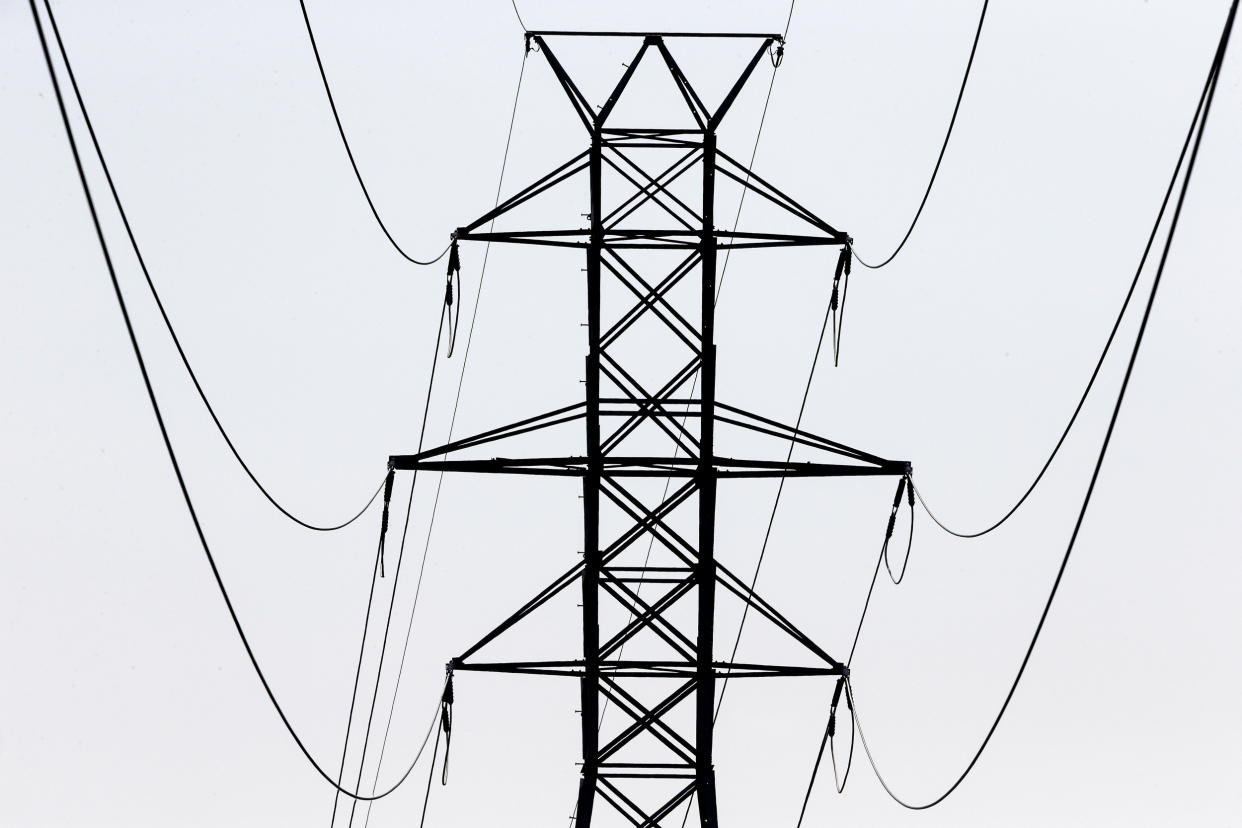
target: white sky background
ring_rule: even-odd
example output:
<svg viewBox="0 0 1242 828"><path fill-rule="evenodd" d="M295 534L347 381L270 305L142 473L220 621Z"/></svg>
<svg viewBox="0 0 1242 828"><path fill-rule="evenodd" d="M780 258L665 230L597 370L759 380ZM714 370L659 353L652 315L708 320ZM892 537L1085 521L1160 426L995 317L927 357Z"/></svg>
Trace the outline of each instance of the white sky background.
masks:
<svg viewBox="0 0 1242 828"><path fill-rule="evenodd" d="M0 602L0 825L327 825L332 793L305 764L263 695L212 582L158 438L81 195L25 2L0 3L0 233L3 453ZM973 529L1004 511L1029 483L1070 413L1126 290L1195 104L1228 3L1170 2L993 3L942 178L908 247L889 269L855 272L841 368L821 368L807 409L807 428L885 456L912 459L923 491L947 520ZM395 256L368 215L334 129L296 3L65 3L55 6L84 94L154 277L209 395L261 479L298 513L323 522L352 514L381 478L387 454L414 450L442 284L442 266L416 270ZM912 815L891 804L862 763L841 798L823 774L806 824L910 826L1242 825L1242 716L1237 705L1240 359L1242 62L1233 44L1163 286L1097 494L1047 628L1009 714L973 776L939 809ZM1009 684L1063 551L1136 327L1133 314L1077 430L1041 490L1005 529L977 542L949 539L919 513L909 580L899 588L881 580L853 669L869 737L892 783L916 801L938 794L969 758ZM880 257L901 237L933 165L977 21L977 2L798 3L755 168ZM380 209L406 248L435 255L447 233L490 207L523 44L508 3L400 4L369 2L309 6L346 126ZM326 538L289 525L250 488L212 428L162 331L93 162L90 177L177 449L236 604L282 702L324 765L337 763L379 514ZM572 561L581 534L574 486L456 478L446 481L383 780L416 749L441 680L442 665ZM568 818L577 780L576 684L566 680L461 674L450 785L434 789L429 825L555 825ZM457 429L461 435L573 400L580 391L582 301L576 258L493 248ZM846 653L888 511L889 482L789 486L759 587L832 652ZM720 304L722 386L760 412L793 422L828 290L831 258L814 252L735 257ZM716 754L723 825L794 825L832 682L805 680L735 683L721 717ZM781 30L785 3L525 2L522 13L532 28ZM529 61L505 190L510 192L586 143L545 63ZM749 573L775 486L756 482L722 497L722 557ZM764 64L727 122L721 146L746 159L770 71ZM514 640L512 655L576 642L573 600ZM425 770L373 810L372 826L409 825L419 811ZM441 363L427 441L443 441L459 359ZM421 554L433 477L420 481L410 549ZM474 297L482 248L463 245L465 292ZM769 653L758 623L748 626L742 657ZM737 614L722 608L719 638L730 642ZM610 54L600 57L600 77L622 71Z"/></svg>

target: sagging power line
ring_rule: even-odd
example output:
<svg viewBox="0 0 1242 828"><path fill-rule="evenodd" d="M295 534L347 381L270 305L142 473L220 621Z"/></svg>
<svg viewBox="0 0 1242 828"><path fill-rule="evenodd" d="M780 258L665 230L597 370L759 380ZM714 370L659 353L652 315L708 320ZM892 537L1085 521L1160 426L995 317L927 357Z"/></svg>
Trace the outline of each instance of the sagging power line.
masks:
<svg viewBox="0 0 1242 828"><path fill-rule="evenodd" d="M995 717L980 745L963 771L942 794L924 803L912 804L897 794L881 773L862 729L848 676L845 680L853 722L866 755L882 786L892 799L907 809L924 810L937 805L959 788L977 764L1005 715L1028 666L1060 586L1091 502L1124 401L1165 269L1199 151L1238 6L1238 0L1232 1L1225 23L1187 140L1194 136L1193 144L1163 247L1142 316L1104 436L1063 556L1048 596L1015 676Z"/></svg>
<svg viewBox="0 0 1242 828"><path fill-rule="evenodd" d="M336 523L313 523L295 514L278 500L260 480L240 452L218 415L200 381L178 336L157 289L121 198L85 102L49 1L44 0L44 8L68 79L93 148L129 243L157 309L186 373L218 432L236 461L253 484L268 502L284 516L293 522L307 529L323 532L335 531L349 526L359 519L375 502L384 485L382 480L366 502L351 517Z"/></svg>
<svg viewBox="0 0 1242 828"><path fill-rule="evenodd" d="M314 757L279 702L250 642L220 572L213 552L208 542L170 437L131 319L85 171L37 6L35 0L28 0L56 100L79 180L122 319L164 447L196 534L228 613L253 669L275 711L302 754L320 777L346 796L374 800L388 796L408 778L418 760L417 755L402 776L389 788L378 794L366 796L357 791L343 789Z"/></svg>
<svg viewBox="0 0 1242 828"><path fill-rule="evenodd" d="M899 243L888 256L874 263L868 263L854 251L854 258L863 266L870 269L880 269L892 262L902 250L910 238L926 206L948 148L974 62L988 8L988 0L983 1L976 30L967 62L948 126L935 163L924 192L916 211Z"/></svg>
<svg viewBox="0 0 1242 828"><path fill-rule="evenodd" d="M401 651L401 656L384 727L372 785L372 791L378 783L386 751L416 615L438 510L444 476L441 472L437 477L417 578ZM482 259L474 301L449 422L447 441L452 441L471 351L478 311L481 303L490 248L487 244ZM508 164L529 49L524 49L515 88L514 97L498 178L495 202L499 203L500 194ZM413 507L414 490L412 482L400 539L400 556L404 554ZM382 660L375 670L374 683L378 690L383 665ZM364 827L369 824L371 809L367 802L363 823ZM365 765L366 751L364 747L359 763L359 775ZM352 827L355 815L355 803L351 803L349 821ZM334 796L333 825L335 821L339 796ZM364 627L362 648L365 648L366 632ZM458 309L464 299L459 292ZM353 713L351 700L350 722L352 727ZM374 713L374 700L368 720ZM346 751L342 750L342 769ZM362 663L362 654L360 650L359 669ZM368 721L367 732L369 740L370 726ZM346 744L350 736L347 728ZM427 809L424 801L424 816Z"/></svg>
<svg viewBox="0 0 1242 828"><path fill-rule="evenodd" d="M391 246L404 259L413 265L427 266L439 262L449 251L451 245L447 245L442 251L433 258L421 259L410 254L396 239L382 218L367 187L346 134L322 60L306 6L305 0L299 0L305 26L325 92L340 137L352 169L372 215Z"/></svg>

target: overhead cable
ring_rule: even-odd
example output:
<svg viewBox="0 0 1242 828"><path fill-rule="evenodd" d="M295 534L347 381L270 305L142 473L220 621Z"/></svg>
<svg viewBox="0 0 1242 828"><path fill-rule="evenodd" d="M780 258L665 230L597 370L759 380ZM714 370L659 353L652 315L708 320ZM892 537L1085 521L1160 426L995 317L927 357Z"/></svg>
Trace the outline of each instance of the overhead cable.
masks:
<svg viewBox="0 0 1242 828"><path fill-rule="evenodd" d="M510 0L515 15L524 33L529 31L522 18L515 0Z"/></svg>
<svg viewBox="0 0 1242 828"><path fill-rule="evenodd" d="M786 477L781 477L779 482L762 543L749 586L749 591L732 648L729 663L735 659L739 648L740 642L752 603L749 595L753 595L765 557L774 523L784 489ZM794 427L795 434L800 431L807 404L825 337L831 325L831 309L826 307L825 312ZM730 677L726 675L723 680L713 716L713 721L718 717L729 682ZM790 463L797 440L791 440L785 463Z"/></svg>
<svg viewBox="0 0 1242 828"><path fill-rule="evenodd" d="M825 336L831 326L836 308L830 300L826 308L794 429L795 433L800 430L806 406ZM749 586L750 594L754 593L782 495L786 478L782 477L778 486L753 575ZM733 645L729 661L733 661L736 657L745 625L752 602L748 596ZM899 489L889 522L887 535L877 564L876 575L881 562L887 560L888 541L892 534L897 505L900 501L903 489ZM822 744L816 760L811 781L804 801L799 821L800 826L824 749ZM730 677L726 676L723 680L713 715L713 723L718 718ZM796 441L791 441L786 460L787 464L791 459ZM829 729L835 729L835 704L834 713L830 718ZM825 741L831 738L826 730ZM907 562L910 551L907 547ZM906 571L903 565L902 578ZM873 576L872 589L876 582ZM835 776L835 756L833 760ZM871 600L869 591L867 601Z"/></svg>
<svg viewBox="0 0 1242 828"><path fill-rule="evenodd" d="M749 188L749 184L766 120L780 61L775 61L764 101L738 203L731 231L736 234L740 221L741 214ZM733 248L729 246L726 250L713 299L713 308L718 302L728 270L731 253ZM782 40L787 38L797 0L791 0ZM700 373L697 369L692 377L689 397L693 397L700 379ZM653 534L649 541L643 566L646 567L649 562L655 539ZM604 715L607 711L610 699L605 698L601 713L601 727ZM662 500L667 498L671 481L666 479ZM680 445L674 447L674 457L679 456ZM623 642L619 656L624 653L625 646ZM686 416L682 417L682 426L685 426ZM642 585L637 588L640 595ZM630 612L631 622L634 614ZM683 827L686 820L683 816Z"/></svg>
<svg viewBox="0 0 1242 828"><path fill-rule="evenodd" d="M988 534L1002 525L1020 509L1041 482L1062 447L1082 410L1114 342L1144 270L1189 149L1194 124L1188 133L1179 151L1178 157L1130 284L1108 335L1089 378L1072 413L1058 439L1034 479L1014 505L997 520L981 530L967 531L955 529L945 523L934 513L920 489L914 485L915 495L930 518L945 532L960 538L975 538Z"/></svg>
<svg viewBox="0 0 1242 828"><path fill-rule="evenodd" d="M865 267L872 269L879 269L892 262L901 251L910 237L927 203L950 141L973 64L988 6L988 0L984 0L981 10L972 46L946 133L931 175L919 205L901 241L888 257L874 264L869 263L853 252L854 258Z"/></svg>
<svg viewBox="0 0 1242 828"><path fill-rule="evenodd" d="M843 793L852 765L856 731L851 717L851 731L849 752L844 773L838 777L834 738L835 734L837 705L841 698L842 687L852 663L874 591L882 563L888 570L890 579L896 586L903 582L912 547L914 514L909 475L901 477L892 505L883 542L876 562L856 628L849 653L845 662L847 673L837 684L831 701L829 715L807 785L796 828L801 828L814 787L825 751L829 753L833 770L834 784L838 794ZM907 495L910 514L910 528L905 559L900 576L894 576L888 562L889 546L894 533L896 519L903 494ZM847 707L852 705L852 699L846 694Z"/></svg>
<svg viewBox="0 0 1242 828"><path fill-rule="evenodd" d="M391 489L390 481L394 479L394 471L390 466L385 483L386 493L379 543L370 583L361 638L362 642L358 659L358 666L351 691L351 700L336 782L338 790L344 778L344 773L361 675L361 667L370 625L377 584L377 576L382 570L385 539ZM340 794L334 791L334 805L330 824L335 827L335 820ZM395 600L395 582L392 599Z"/></svg>
<svg viewBox="0 0 1242 828"><path fill-rule="evenodd" d="M184 367L198 395L216 428L239 465L254 485L273 507L291 521L307 529L324 532L345 528L360 518L376 500L383 486L382 481L362 507L351 517L339 523L323 525L310 523L294 514L281 504L261 482L241 454L221 421L204 390L188 358L155 285L123 204L85 103L49 1L44 0L44 6L64 67L89 136L129 242L160 315Z"/></svg>
<svg viewBox="0 0 1242 828"><path fill-rule="evenodd" d="M796 0L791 0L789 12L779 48L779 57L773 60L773 67L765 97L757 130L733 222L732 232L736 234L749 185L771 100L778 69L783 61L784 49L792 21ZM733 247L727 248L713 299L713 308L718 304L727 272ZM694 397L701 375L700 371L696 370L692 379L690 397ZM686 826L693 801L688 799L682 820L682 828ZM648 563L653 549L654 535L649 541L644 562L644 568ZM735 654L746 618L743 614L734 647ZM722 692L713 713L713 724L718 716L723 698L723 685ZM609 701L606 697L601 713L600 727L602 727L603 716L607 711ZM667 498L671 481L666 481L662 500ZM577 804L571 817L571 828L577 816ZM675 458L680 447L674 447ZM749 599L746 604L746 611L750 608ZM683 416L682 425L685 425L686 416ZM757 566L755 578L759 574ZM724 686L728 686L726 677ZM760 561L763 553L761 549Z"/></svg>
<svg viewBox="0 0 1242 828"><path fill-rule="evenodd" d="M354 785L356 790L362 790L362 777L367 755L384 663L386 658L392 619L404 559L405 535L403 530L391 590L391 598L388 604L371 699L367 718L357 776ZM450 324L451 302L447 298L441 309L421 425L417 443L416 454L423 450L431 400L442 337L445 328ZM406 527L412 511L418 472L416 467L412 474L405 519ZM366 643L366 625L364 625L355 680L355 689L358 684L364 658ZM350 715L342 756L342 770L347 752L352 725L355 699L351 697ZM350 825L352 825L358 800L354 797L350 807ZM333 823L339 802L339 795L334 798ZM368 604L368 622L371 608ZM420 566L420 581L422 571Z"/></svg>
<svg viewBox="0 0 1242 828"><path fill-rule="evenodd" d="M82 190L123 321L164 446L197 536L233 624L254 670L268 698L286 729L305 758L322 778L346 795L354 798L379 799L390 794L405 781L414 767L413 763L395 784L378 795L363 797L359 792L342 790L311 754L278 701L243 628L207 540L170 438L130 316L81 158L42 23L35 0L29 0L29 4Z"/></svg>
<svg viewBox="0 0 1242 828"><path fill-rule="evenodd" d="M1193 124L1183 143L1174 169L1126 296L1089 380L1068 423L1037 476L1016 504L997 521L985 529L975 532L958 532L943 524L932 511L911 477L910 492L917 498L928 515L938 526L951 534L965 538L979 537L992 531L1007 521L1027 499L1042 479L1072 428L1101 369L1105 358L1116 336L1145 265L1176 183L1193 135ZM852 659L865 618L881 560L888 567L887 538L872 578L856 630L848 664ZM831 748L830 726L825 732L807 788L799 821L800 826L813 788L826 743ZM855 732L852 728L846 778L852 763ZM904 565L902 576L894 578L890 567L889 576L896 585L904 576ZM835 753L831 754L835 780L836 774ZM843 790L843 782L836 780L838 794ZM912 543L913 515L910 528ZM911 549L908 544L906 560ZM1194 119L1198 121L1198 109Z"/></svg>
<svg viewBox="0 0 1242 828"><path fill-rule="evenodd" d="M422 554L400 660L376 765L372 791L377 783L385 754L395 710L397 695L400 687L422 586L444 475L442 471L437 479L437 485L429 520L427 533ZM487 251L490 247L490 241L485 248L470 326L467 334L449 428L447 442L451 442L468 362L478 308L480 303L487 263ZM528 52L524 50L519 72L498 180L495 202L498 205L510 151ZM407 504L406 519L402 533L402 548L405 543L408 532L411 503ZM363 823L364 827L368 825L371 808L368 802ZM458 313L462 299L459 287Z"/></svg>
<svg viewBox="0 0 1242 828"><path fill-rule="evenodd" d="M440 738L443 731L441 727L436 730L436 737L433 749L432 761L429 770L427 783L420 817L419 828L424 828L427 813L429 805L430 792L434 775L435 758L437 757Z"/></svg>
<svg viewBox="0 0 1242 828"><path fill-rule="evenodd" d="M410 255L396 240L381 217L363 178L346 135L318 48L316 39L311 25L306 7L305 0L299 0L306 28L328 101L343 145L364 197L378 225L392 246L402 258L415 265L427 266L438 262L450 250L448 245L434 258L422 260Z"/></svg>
<svg viewBox="0 0 1242 828"><path fill-rule="evenodd" d="M816 346L794 429L800 428L826 332L837 309L830 299L826 309L824 319ZM762 567L775 518L783 492L785 479L781 477L749 588L753 594ZM749 178L749 170L753 167L777 72L774 67L749 164L747 182ZM731 652L731 662L736 656L752 602L747 598ZM727 675L723 680L713 715L713 723L718 717L730 679ZM735 231L739 221L746 190L744 186L733 226ZM796 0L791 0L784 36L788 35ZM791 440L786 460L791 460L796 441ZM723 284L723 271L720 282L717 287L716 302ZM728 264L730 249L726 254L724 268Z"/></svg>
<svg viewBox="0 0 1242 828"><path fill-rule="evenodd" d="M782 39L787 39L796 3L796 0L791 0L790 6L785 27L784 27Z"/></svg>
<svg viewBox="0 0 1242 828"><path fill-rule="evenodd" d="M1176 231L1208 119L1220 71L1238 6L1238 0L1232 1L1223 30L1190 132L1194 135L1193 145L1158 265L1135 340L1093 471L1064 554L1043 609L1015 676L997 714L978 748L964 770L943 793L926 803L912 804L896 794L879 769L860 722L857 707L848 678L845 691L850 695L853 720L865 754L883 788L894 801L907 809L924 810L939 804L957 789L973 769L986 748L1005 714L1028 665L1057 593L1083 523L1110 444L1144 336Z"/></svg>
<svg viewBox="0 0 1242 828"><path fill-rule="evenodd" d="M368 636L376 585L376 570L383 574L383 538L387 527L388 505L393 471L390 465L385 485L386 493L380 546L375 569L372 574L371 585L365 614L360 646L337 779L332 818L333 826L339 804L346 759L353 727L354 714ZM448 305L444 304L441 309L432 356L417 449L421 451L425 434L442 337L448 313ZM393 578L378 666L376 671L375 690L377 694L401 569L404 552L404 541L398 552L396 571ZM406 512L407 523L413 500L413 494L417 479L417 468L410 482L410 494ZM366 744L365 738L358 777L354 785L354 790L361 791L362 766L365 762ZM370 721L368 717L367 736L369 740ZM374 695L370 714L374 715ZM353 810L351 805L351 822Z"/></svg>
<svg viewBox="0 0 1242 828"><path fill-rule="evenodd" d="M1002 707L1001 710L984 740L971 762L963 773L949 790L938 799L928 804L921 806L912 806L899 799L896 800L907 807L922 809L931 807L941 801L951 793L964 779L969 773L974 766L990 739L1006 709L1024 669L1026 664L1026 659L1029 659L1030 655L1043 624L1043 617L1046 617L1047 612L1052 600L1051 594L1045 607L1044 614L1037 628L1026 655L1018 674ZM831 749L832 736L831 713L828 727L825 732L807 787L798 824L799 828L805 815L807 804L814 786L822 757L826 743ZM868 590L863 609L860 615L849 657L846 662L848 666L851 662L857 646L859 637L864 623L872 594L873 593L881 562L885 560L885 549L882 549L880 557L877 560L875 570ZM1191 126L1187 133L1173 178L1166 193L1165 204L1176 182L1177 176L1177 172L1180 168L1182 160L1191 142L1195 126L1199 121L1200 114L1203 110L1205 97L1208 91L1207 85L1205 84L1204 92L1201 94ZM853 704L852 689L849 685L847 679L847 688L846 695L847 703L851 711L851 725L852 723L850 746L845 775L848 779L849 770L852 765L853 752L854 748L854 739L856 733L866 749L865 737L855 717ZM894 792L890 789L886 780L880 777L881 783L887 792L896 799ZM1144 260L1155 236L1156 228L1153 228L1152 234L1149 238L1148 245L1144 252ZM879 777L879 772L869 750L867 750L869 761ZM837 790L839 794L843 789L844 785L844 781L837 781ZM834 772L834 779L836 776L836 768L835 753L831 754ZM1117 322L1114 326L1112 334L1109 339L1110 343L1120 321L1120 314ZM1135 281L1131 285L1130 292L1132 295L1138 277L1136 273ZM1058 578L1053 588L1053 596L1055 593L1056 589L1059 584L1060 574L1058 574ZM1210 72L1208 83L1214 83ZM1064 571L1065 561L1063 561L1061 572ZM1070 547L1072 550L1073 539L1070 540ZM1162 204L1161 211L1161 215L1163 214L1164 204ZM1066 551L1066 558L1068 560L1069 550ZM1098 373L1099 367L1098 362L1096 370ZM1089 500L1090 494L1089 489L1087 497ZM1141 273L1142 264L1140 264L1139 269ZM935 521L935 516L929 514ZM1126 301L1129 302L1129 293ZM1159 226L1159 218L1156 225ZM1169 240L1171 242L1171 230ZM1135 347L1137 353L1137 341ZM1081 408L1081 400L1078 407ZM1077 532L1077 527L1075 530L1075 537ZM1084 502L1084 511L1086 505ZM913 531L912 525L910 530ZM1094 373L1092 379L1094 381ZM1092 482L1094 485L1094 477ZM915 492L917 496L917 490Z"/></svg>
<svg viewBox="0 0 1242 828"><path fill-rule="evenodd" d="M749 188L750 181L769 107L779 66L774 66L766 93L757 130L739 199L733 224L733 233L737 232L742 211ZM713 307L717 304L722 290L733 247L726 248L720 276L717 282L716 291L713 301ZM699 376L697 370L693 381L697 383ZM791 2L791 16L793 6Z"/></svg>

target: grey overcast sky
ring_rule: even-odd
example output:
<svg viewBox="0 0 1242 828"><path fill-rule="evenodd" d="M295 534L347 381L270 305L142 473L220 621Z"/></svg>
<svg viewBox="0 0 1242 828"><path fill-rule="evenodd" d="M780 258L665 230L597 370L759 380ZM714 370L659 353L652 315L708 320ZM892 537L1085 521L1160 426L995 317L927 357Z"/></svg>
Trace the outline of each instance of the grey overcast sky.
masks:
<svg viewBox="0 0 1242 828"><path fill-rule="evenodd" d="M269 705L230 624L170 472L93 234L25 1L0 0L0 379L0 504L0 826L327 826L333 793L304 762ZM819 369L804 421L811 430L914 465L922 490L946 520L969 528L991 522L1025 489L1068 418L1122 299L1176 158L1228 6L1226 0L995 1L940 180L906 251L886 270L855 272L841 367ZM394 255L368 213L333 126L296 2L56 1L55 10L111 167L173 321L221 417L262 480L298 513L325 522L351 515L381 479L387 455L414 449L442 291L441 268L415 269ZM1239 636L1242 301L1242 45L1233 44L1159 298L1097 493L1049 623L1009 714L972 777L936 810L901 811L859 761L843 797L821 776L807 826L1242 826ZM1062 555L1137 325L1132 313L1078 427L1041 489L1005 529L975 542L944 536L919 512L909 580L878 586L853 672L869 739L893 786L915 801L936 795L966 763L1006 691ZM876 258L899 240L923 190L953 104L980 8L976 1L800 2L775 86L755 169L854 237L862 255ZM445 3L308 2L353 148L382 213L406 248L434 256L453 228L491 207L522 51L521 30L506 0ZM234 465L175 358L92 160L87 169L187 480L259 658L312 752L330 767L339 756L379 515L327 536L302 531L274 513ZM441 682L442 665L573 560L581 529L572 485L455 478L445 481L382 779L388 781L416 750ZM568 680L461 675L450 783L433 791L429 826L567 824L576 784L577 690ZM576 257L492 248L456 429L460 435L572 401L581 394L582 294ZM888 481L789 485L759 587L832 652L847 651L888 511ZM828 293L831 259L816 252L736 256L720 301L721 395L792 423ZM723 825L794 826L832 683L799 678L734 688L721 714L716 753ZM531 28L782 30L785 3L525 0L521 11ZM504 189L511 192L585 144L545 63L528 62ZM721 557L740 571L752 568L775 487L747 482L721 496ZM511 641L510 653L574 652L573 599ZM771 68L762 66L722 130L721 147L748 155ZM444 440L461 356L440 364L427 440ZM412 825L426 776L373 808L371 826ZM618 75L621 56L603 45L572 55L590 85ZM409 551L421 556L435 478L419 480ZM694 71L710 86L735 71L737 52L697 54ZM464 315L473 313L482 249L463 245ZM757 627L741 643L744 658L778 647ZM550 225L577 223L574 200L539 217ZM763 211L747 203L741 229L761 229ZM732 606L721 608L721 638L738 623Z"/></svg>

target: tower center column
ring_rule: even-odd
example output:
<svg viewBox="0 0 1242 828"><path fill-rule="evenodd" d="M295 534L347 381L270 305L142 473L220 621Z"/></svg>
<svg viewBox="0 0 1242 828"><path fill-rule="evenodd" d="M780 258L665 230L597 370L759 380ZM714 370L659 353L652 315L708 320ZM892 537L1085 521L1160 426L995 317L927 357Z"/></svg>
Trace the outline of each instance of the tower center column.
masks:
<svg viewBox="0 0 1242 828"><path fill-rule="evenodd" d="M591 230L587 254L588 354L586 360L586 446L588 465L583 481L584 532L582 589L584 674L581 679L582 771L577 810L579 825L590 827L598 775L600 668L598 587L601 567L599 536L599 506L602 459L600 415L601 257L603 241L602 204L602 136L598 126L593 130L589 158Z"/></svg>
<svg viewBox="0 0 1242 828"><path fill-rule="evenodd" d="M717 244L714 225L714 208L716 135L709 129L703 135L702 182L701 291L701 403L699 464L697 470L699 494L699 554L697 570L698 613L697 626L696 753L696 788L701 826L714 828L718 825L713 760L713 725L715 694L715 679L713 666L715 591L714 530L717 480L714 465L714 428L716 383L714 331Z"/></svg>

